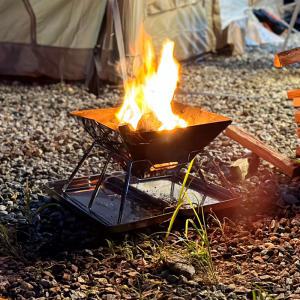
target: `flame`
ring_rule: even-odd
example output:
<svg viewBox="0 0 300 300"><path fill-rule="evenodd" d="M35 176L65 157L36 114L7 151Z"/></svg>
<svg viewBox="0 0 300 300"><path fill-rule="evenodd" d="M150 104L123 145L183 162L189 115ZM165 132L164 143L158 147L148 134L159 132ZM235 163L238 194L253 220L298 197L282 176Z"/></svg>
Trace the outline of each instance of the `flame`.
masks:
<svg viewBox="0 0 300 300"><path fill-rule="evenodd" d="M148 37L144 39L142 60L144 61L137 71L134 78L125 82L125 92L124 101L116 116L120 123L130 124L136 130L138 127L138 123L145 114L151 113L159 124L158 130L170 130L177 127L186 127L188 123L173 113L171 104L178 80L179 76L179 65L173 56L174 48L174 42L167 40L163 45L159 62L157 65L151 39Z"/></svg>

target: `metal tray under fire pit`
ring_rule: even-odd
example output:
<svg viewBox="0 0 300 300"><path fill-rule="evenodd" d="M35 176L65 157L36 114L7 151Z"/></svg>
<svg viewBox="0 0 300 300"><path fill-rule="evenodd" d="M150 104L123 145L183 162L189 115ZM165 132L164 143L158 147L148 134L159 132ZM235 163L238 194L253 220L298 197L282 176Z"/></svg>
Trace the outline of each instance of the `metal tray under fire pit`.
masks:
<svg viewBox="0 0 300 300"><path fill-rule="evenodd" d="M130 186L128 192L121 223L118 221L121 199L121 195L124 184L123 177L112 175L106 176L103 182L98 194L91 207L89 209L89 201L94 191L99 175L74 179L68 189L68 193L63 192L63 188L67 180L58 181L50 183L46 186L47 192L57 200L70 204L102 224L109 230L113 232L122 232L145 227L156 224L160 224L169 220L175 208L183 176L153 181L149 180L142 183L137 181ZM215 212L221 210L231 208L237 205L239 199L232 196L230 192L224 188L213 184L204 182L200 179L195 177L189 176L189 196L196 208L201 208L205 211L211 210ZM188 217L193 216L193 212L190 206L186 205L180 211L179 215ZM170 194L170 187L175 180L174 198L171 201Z"/></svg>

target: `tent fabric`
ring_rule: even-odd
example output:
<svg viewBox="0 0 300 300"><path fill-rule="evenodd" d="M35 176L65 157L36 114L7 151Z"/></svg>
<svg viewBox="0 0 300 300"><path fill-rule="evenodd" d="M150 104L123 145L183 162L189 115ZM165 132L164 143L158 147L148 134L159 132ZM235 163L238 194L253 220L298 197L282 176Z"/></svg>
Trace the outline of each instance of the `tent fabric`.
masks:
<svg viewBox="0 0 300 300"><path fill-rule="evenodd" d="M16 1L6 0L0 0L0 74L11 75L32 76L36 77L41 76L45 76L56 79L67 80L81 80L86 78L88 73L93 54L93 48L95 47L104 16L106 5L106 0L87 0L83 1L79 0L53 0L49 1L31 0L20 0Z"/></svg>
<svg viewBox="0 0 300 300"><path fill-rule="evenodd" d="M46 77L63 80L82 80L86 78L88 71L87 67L91 60L93 55L92 50L80 49L73 49L26 44L10 43L0 43L0 74L15 76Z"/></svg>
<svg viewBox="0 0 300 300"><path fill-rule="evenodd" d="M49 45L56 47L90 49L94 47L96 43L104 13L105 11L106 1L82 0L65 1L57 0L46 1L34 0L29 0L34 13L36 21L36 31L37 43L40 45Z"/></svg>
<svg viewBox="0 0 300 300"><path fill-rule="evenodd" d="M163 3L160 1L156 1L147 5L147 16L145 20L145 29L153 38L153 42L156 49L158 49L165 39L170 39L174 41L176 46L175 51L176 59L183 60L202 53L210 51L215 48L215 40L213 30L208 18L207 15L211 15L211 2L206 2L206 7L203 1L195 0L187 0L183 1L166 1L159 12L159 5L156 3Z"/></svg>
<svg viewBox="0 0 300 300"><path fill-rule="evenodd" d="M149 0L147 3L147 15L150 15L159 14L163 12L165 12L192 5L200 1L198 0L180 0L182 1L174 0L167 0L163 1L155 0Z"/></svg>
<svg viewBox="0 0 300 300"><path fill-rule="evenodd" d="M99 38L97 50L94 59L96 76L103 80L108 80L114 82L119 81L121 72L119 65L119 57L117 44L116 40L112 8L107 6L106 21L104 27L105 28ZM129 71L133 61L138 55L138 54L135 48L136 41L140 33L141 25L144 21L145 3L146 0L141 0L137 1L133 0L118 0L123 31L123 36L126 59L128 60L128 66L127 68Z"/></svg>
<svg viewBox="0 0 300 300"><path fill-rule="evenodd" d="M227 28L228 27L230 23L237 21L244 18L246 15L248 8L249 10L249 5L248 0L219 0L220 2L220 15L221 19L222 27L223 30Z"/></svg>
<svg viewBox="0 0 300 300"><path fill-rule="evenodd" d="M23 1L8 1L0 0L0 42L3 43L7 42L20 43L30 43L31 39L30 30L30 17Z"/></svg>
<svg viewBox="0 0 300 300"><path fill-rule="evenodd" d="M0 75L45 76L56 79L65 80L86 80L90 82L96 79L108 80L116 82L120 79L119 57L112 12L107 0L53 0L49 1L31 0L0 0ZM130 75L140 59L141 54L136 41L143 27L152 38L157 53L165 39L175 40L175 55L177 59L184 60L225 46L229 43L240 43L241 37L235 38L237 29L227 27L225 31L221 18L222 10L227 0L115 0L119 3L127 68Z"/></svg>
<svg viewBox="0 0 300 300"><path fill-rule="evenodd" d="M121 16L123 23L123 34L129 73L133 66L140 56L138 47L136 47L135 42L139 34L139 29L143 26L148 35L152 38L155 48L158 52L162 43L166 39L172 39L175 43L175 55L178 60L183 60L210 51L214 51L216 47L216 42L214 21L218 19L216 15L213 17L218 0L178 0L122 0L119 1ZM119 59L114 33L112 13L108 8L105 33L97 55L95 58L97 67L97 76L102 79L112 81L118 81L120 78L120 68L118 64Z"/></svg>

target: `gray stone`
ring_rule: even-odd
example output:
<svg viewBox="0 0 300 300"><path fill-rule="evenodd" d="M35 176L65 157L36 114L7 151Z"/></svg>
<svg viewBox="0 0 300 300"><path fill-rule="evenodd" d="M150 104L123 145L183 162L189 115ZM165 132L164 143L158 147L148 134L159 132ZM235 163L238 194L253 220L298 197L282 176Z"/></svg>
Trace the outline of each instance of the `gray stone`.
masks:
<svg viewBox="0 0 300 300"><path fill-rule="evenodd" d="M103 285L107 285L108 284L108 280L105 278L96 278L96 280L99 284Z"/></svg>
<svg viewBox="0 0 300 300"><path fill-rule="evenodd" d="M183 262L168 262L168 266L172 272L176 273L174 274L182 275L189 279L190 279L194 276L195 272L195 267L187 263Z"/></svg>
<svg viewBox="0 0 300 300"><path fill-rule="evenodd" d="M118 297L116 295L112 294L104 294L103 296L102 294L102 299L105 300L116 300Z"/></svg>
<svg viewBox="0 0 300 300"><path fill-rule="evenodd" d="M288 193L283 193L282 196L283 201L286 202L286 203L291 205L299 203L300 201L295 195Z"/></svg>
<svg viewBox="0 0 300 300"><path fill-rule="evenodd" d="M25 281L22 281L21 284L21 288L25 290L33 290L34 286L33 288L33 285Z"/></svg>
<svg viewBox="0 0 300 300"><path fill-rule="evenodd" d="M40 282L43 287L49 289L47 288L51 288L53 285L51 281L45 279L41 279Z"/></svg>
<svg viewBox="0 0 300 300"><path fill-rule="evenodd" d="M169 274L167 277L168 282L173 283L177 282L179 278L176 276L172 274Z"/></svg>
<svg viewBox="0 0 300 300"><path fill-rule="evenodd" d="M93 256L93 252L91 250L87 249L85 249L84 252L89 255L92 256Z"/></svg>

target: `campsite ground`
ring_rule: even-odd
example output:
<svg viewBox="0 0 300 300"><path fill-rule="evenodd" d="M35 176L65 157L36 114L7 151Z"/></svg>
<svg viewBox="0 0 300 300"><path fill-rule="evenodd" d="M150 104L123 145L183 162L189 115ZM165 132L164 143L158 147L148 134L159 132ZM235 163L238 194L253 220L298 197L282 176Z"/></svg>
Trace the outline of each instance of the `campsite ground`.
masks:
<svg viewBox="0 0 300 300"><path fill-rule="evenodd" d="M55 84L27 83L1 80L0 85L0 161L0 216L1 222L0 293L4 298L21 299L205 299L256 299L253 291L259 291L267 297L278 299L300 299L300 183L296 180L292 181L264 163L244 181L233 183L242 197L242 204L237 210L227 212L228 218L219 218L220 223L208 216L208 233L217 283L208 277L205 267L200 267L198 259L204 258L198 252L196 258L187 246L196 248L194 242L200 239L195 232L189 231L189 244L184 244L183 227L179 223L174 230L175 235L163 243L166 225L123 235L108 235L66 207L44 205L54 202L40 191L42 184L52 180L64 178L69 174L90 140L81 127L68 113L74 110L116 105L121 96L119 90L110 86L103 87L103 92L98 98L88 93L81 84ZM296 140L292 105L286 98L286 90L300 87L300 70L296 67L280 70L272 68L273 55L263 49L253 49L241 57L229 57L210 55L198 61L194 60L183 64L180 86L176 98L181 101L202 106L215 112L229 116L238 124L281 152L293 158L295 152ZM206 150L225 165L243 156L245 150L221 135ZM102 158L93 155L88 167L94 170ZM174 268L173 257L184 259L183 266ZM45 207L38 215L33 214L38 207ZM207 163L205 171L209 172L211 167ZM193 264L197 272L193 276Z"/></svg>

